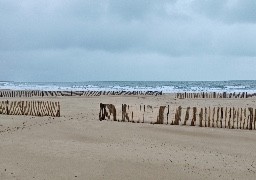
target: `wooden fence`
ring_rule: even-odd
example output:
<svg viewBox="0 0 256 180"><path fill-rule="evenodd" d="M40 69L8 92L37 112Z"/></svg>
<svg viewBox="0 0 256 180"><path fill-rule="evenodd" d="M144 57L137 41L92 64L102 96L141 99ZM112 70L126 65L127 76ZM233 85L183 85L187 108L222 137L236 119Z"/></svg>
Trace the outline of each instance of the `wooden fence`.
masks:
<svg viewBox="0 0 256 180"><path fill-rule="evenodd" d="M183 114L181 106L176 109L174 121L171 122L171 124L176 125L186 125L204 127L210 127L236 129L250 129L248 130L256 129L256 109L251 107L244 108L238 107L192 107L194 108L189 107L185 108ZM190 114L191 109L192 113Z"/></svg>
<svg viewBox="0 0 256 180"><path fill-rule="evenodd" d="M16 115L35 116L45 116L60 117L60 104L59 102L41 101L0 101L0 114L9 115Z"/></svg>
<svg viewBox="0 0 256 180"><path fill-rule="evenodd" d="M221 92L204 92L196 93L184 92L182 93L176 93L176 98L183 99L190 98L248 98L256 96L256 93L250 93L250 94L246 92L233 93Z"/></svg>
<svg viewBox="0 0 256 180"><path fill-rule="evenodd" d="M111 95L144 95L157 96L162 95L162 91L20 91L4 90L0 90L0 97L8 97L6 98L15 97L44 97L63 96L92 96Z"/></svg>
<svg viewBox="0 0 256 180"><path fill-rule="evenodd" d="M163 124L191 126L207 127L218 128L241 129L247 129L249 130L256 129L256 108L248 107L244 108L238 107L190 107L182 108L181 106L175 107L167 105L165 106L155 107L148 105L132 105L122 104L122 106L118 108L112 104L104 104L100 104L99 120L104 120L108 119L114 121L140 123Z"/></svg>

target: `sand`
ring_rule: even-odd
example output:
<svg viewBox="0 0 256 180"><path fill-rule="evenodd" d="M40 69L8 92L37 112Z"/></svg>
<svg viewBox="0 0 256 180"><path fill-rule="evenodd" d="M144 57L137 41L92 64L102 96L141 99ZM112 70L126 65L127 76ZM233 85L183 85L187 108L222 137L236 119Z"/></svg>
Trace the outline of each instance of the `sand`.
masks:
<svg viewBox="0 0 256 180"><path fill-rule="evenodd" d="M216 105L240 107L255 107L255 99L175 99L173 95L165 95L161 96L144 96L124 97L111 96L89 97L62 97L40 98L13 98L8 100L44 100L61 101L61 118L22 116L12 116L0 115L0 179L43 179L138 179L256 179L256 131L214 128L205 128L186 126L156 125L149 124L107 121L98 121L99 103L112 103L118 105L123 103L136 104L144 103L156 106L169 104L174 107L181 105L185 107L190 106L212 106Z"/></svg>

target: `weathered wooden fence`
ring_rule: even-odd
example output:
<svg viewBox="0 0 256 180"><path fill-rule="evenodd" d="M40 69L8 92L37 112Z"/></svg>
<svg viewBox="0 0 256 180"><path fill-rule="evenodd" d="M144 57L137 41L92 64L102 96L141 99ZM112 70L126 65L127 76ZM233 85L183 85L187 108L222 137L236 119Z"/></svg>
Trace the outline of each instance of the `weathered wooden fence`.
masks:
<svg viewBox="0 0 256 180"><path fill-rule="evenodd" d="M149 105L148 106L144 105L132 105L122 104L122 106L118 108L116 108L116 106L112 104L103 104L101 103L100 105L99 120L102 120L111 119L115 121L120 121L125 122L123 121L134 122L142 122L142 123L146 122L150 123L149 122L153 123L152 119L153 120L157 112L157 111L156 107L153 107Z"/></svg>
<svg viewBox="0 0 256 180"><path fill-rule="evenodd" d="M197 107L189 108L191 107L184 108L185 111L183 113L181 106L176 109L174 121L173 120L171 124L176 125L186 125L204 127L210 127L236 129L250 129L248 130L256 129L256 109L251 107L244 108L238 107ZM190 114L191 108L193 110Z"/></svg>
<svg viewBox="0 0 256 180"><path fill-rule="evenodd" d="M102 104L101 102L100 107L99 120L105 120L107 119L117 121L126 122L124 121L130 122L158 124L166 124L175 125L192 126L207 127L218 128L241 129L247 129L249 130L256 129L256 108L248 107L244 108L238 107L189 107L183 108L180 106L176 108L168 105L166 106L155 107L148 105L132 105L122 104L121 108L116 108L116 106L112 104Z"/></svg>
<svg viewBox="0 0 256 180"><path fill-rule="evenodd" d="M155 96L162 95L162 91L20 91L4 90L0 90L0 97L8 97L6 98L15 97L43 97L62 96L92 96L111 95L146 95Z"/></svg>
<svg viewBox="0 0 256 180"><path fill-rule="evenodd" d="M60 104L59 102L41 101L0 101L0 114L9 115L16 115L35 116L45 116L60 117Z"/></svg>
<svg viewBox="0 0 256 180"><path fill-rule="evenodd" d="M183 92L181 93L176 93L176 98L182 99L191 98L189 99L196 98L248 98L256 96L256 93L252 93L242 92L236 93L218 92L205 92L195 93L187 92Z"/></svg>

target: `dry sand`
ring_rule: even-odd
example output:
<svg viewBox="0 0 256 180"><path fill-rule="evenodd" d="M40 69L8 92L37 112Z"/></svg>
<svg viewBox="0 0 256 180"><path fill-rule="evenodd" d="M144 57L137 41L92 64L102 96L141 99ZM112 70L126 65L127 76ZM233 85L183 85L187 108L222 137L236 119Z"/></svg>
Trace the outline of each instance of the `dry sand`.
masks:
<svg viewBox="0 0 256 180"><path fill-rule="evenodd" d="M55 118L50 117L12 116L0 115L0 161L0 179L20 179L24 180L35 179L147 179L256 179L256 131L229 129L192 127L188 126L154 125L149 124L125 123L110 121L98 121L99 103L112 103L118 105L123 103L138 104L142 103L156 105L189 106L201 105L205 106L214 105L242 107L255 106L255 99L207 99L191 99L177 100L171 95L153 97L116 97L112 96L88 97L70 97L42 98L46 100L61 101L61 118ZM26 98L30 100L37 98Z"/></svg>

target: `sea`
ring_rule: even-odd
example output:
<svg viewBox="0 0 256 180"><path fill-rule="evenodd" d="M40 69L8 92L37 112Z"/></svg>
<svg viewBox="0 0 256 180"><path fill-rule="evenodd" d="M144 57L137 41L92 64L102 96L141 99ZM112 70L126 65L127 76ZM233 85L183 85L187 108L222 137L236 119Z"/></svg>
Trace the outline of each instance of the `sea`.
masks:
<svg viewBox="0 0 256 180"><path fill-rule="evenodd" d="M256 93L256 80L232 80L230 81L97 81L75 82L20 82L0 81L0 90L33 90L56 91L161 91L164 93L190 92L243 92Z"/></svg>

